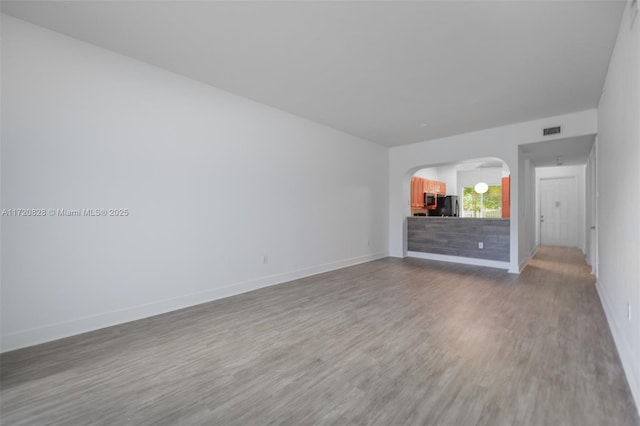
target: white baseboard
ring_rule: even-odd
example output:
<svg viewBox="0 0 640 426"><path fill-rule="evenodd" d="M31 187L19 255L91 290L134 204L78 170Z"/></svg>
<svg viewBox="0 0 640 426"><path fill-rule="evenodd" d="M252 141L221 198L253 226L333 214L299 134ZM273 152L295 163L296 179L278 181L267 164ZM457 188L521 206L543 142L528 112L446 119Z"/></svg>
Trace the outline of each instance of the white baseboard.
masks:
<svg viewBox="0 0 640 426"><path fill-rule="evenodd" d="M2 336L0 344L1 352L9 351L55 340L148 317L216 300L310 276L387 257L387 253L377 253L324 264L285 273L263 277L201 292L189 294L169 299L157 301L120 310L103 313L48 325Z"/></svg>
<svg viewBox="0 0 640 426"><path fill-rule="evenodd" d="M636 405L636 409L640 414L640 366L635 358L631 349L627 341L620 332L618 327L610 304L598 281L596 281L596 288L611 332L622 364L631 393Z"/></svg>
<svg viewBox="0 0 640 426"><path fill-rule="evenodd" d="M410 257L448 262L465 264L489 267L503 269L509 269L510 266L509 262L498 261L481 259L446 255L411 251L407 251L407 256Z"/></svg>

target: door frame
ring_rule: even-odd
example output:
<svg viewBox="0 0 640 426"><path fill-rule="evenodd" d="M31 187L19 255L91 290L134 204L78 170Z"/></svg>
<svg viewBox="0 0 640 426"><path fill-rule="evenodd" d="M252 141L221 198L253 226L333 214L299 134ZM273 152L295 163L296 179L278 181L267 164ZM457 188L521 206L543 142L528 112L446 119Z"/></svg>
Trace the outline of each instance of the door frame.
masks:
<svg viewBox="0 0 640 426"><path fill-rule="evenodd" d="M597 165L598 153L598 138L596 137L587 162L586 173L586 201L587 217L585 222L586 228L586 239L585 243L587 263L592 267L592 273L597 279L598 273L598 200L599 195L597 181L597 175L598 169Z"/></svg>

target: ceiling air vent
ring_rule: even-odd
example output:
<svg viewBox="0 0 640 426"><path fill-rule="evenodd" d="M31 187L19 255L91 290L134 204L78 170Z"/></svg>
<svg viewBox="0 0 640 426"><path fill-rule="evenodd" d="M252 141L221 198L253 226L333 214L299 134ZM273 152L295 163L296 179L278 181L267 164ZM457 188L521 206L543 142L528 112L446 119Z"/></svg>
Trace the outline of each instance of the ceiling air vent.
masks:
<svg viewBox="0 0 640 426"><path fill-rule="evenodd" d="M543 131L543 136L547 136L561 133L561 127L559 126L555 126L557 127L544 128Z"/></svg>

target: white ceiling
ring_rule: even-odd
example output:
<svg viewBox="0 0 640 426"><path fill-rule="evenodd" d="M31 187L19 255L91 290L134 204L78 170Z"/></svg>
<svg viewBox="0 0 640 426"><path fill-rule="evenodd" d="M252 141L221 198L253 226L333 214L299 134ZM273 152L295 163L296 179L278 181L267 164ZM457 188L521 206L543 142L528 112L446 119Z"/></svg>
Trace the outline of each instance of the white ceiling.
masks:
<svg viewBox="0 0 640 426"><path fill-rule="evenodd" d="M2 1L2 12L92 43L386 146L394 146L596 107L624 7L625 1L376 1L222 2L216 1Z"/></svg>
<svg viewBox="0 0 640 426"><path fill-rule="evenodd" d="M549 141L520 145L522 155L530 160L533 165L537 167L546 167L562 165L564 166L573 165L586 164L595 140L595 135L586 135L577 137L558 139Z"/></svg>

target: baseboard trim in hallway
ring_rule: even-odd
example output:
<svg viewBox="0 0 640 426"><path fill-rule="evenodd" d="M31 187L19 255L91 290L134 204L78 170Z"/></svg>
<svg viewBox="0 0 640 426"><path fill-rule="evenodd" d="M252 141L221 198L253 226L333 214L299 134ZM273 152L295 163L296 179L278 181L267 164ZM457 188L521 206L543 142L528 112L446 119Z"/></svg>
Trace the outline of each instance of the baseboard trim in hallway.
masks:
<svg viewBox="0 0 640 426"><path fill-rule="evenodd" d="M640 376L640 366L637 359L633 356L633 352L628 345L626 340L622 338L617 325L609 302L603 292L599 280L596 284L597 292L607 320L608 325L616 346L617 351L624 369L627 382L636 405L637 412L640 416L640 382L638 381Z"/></svg>

